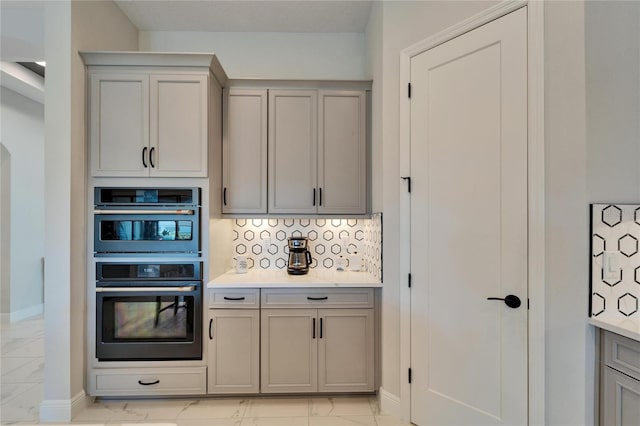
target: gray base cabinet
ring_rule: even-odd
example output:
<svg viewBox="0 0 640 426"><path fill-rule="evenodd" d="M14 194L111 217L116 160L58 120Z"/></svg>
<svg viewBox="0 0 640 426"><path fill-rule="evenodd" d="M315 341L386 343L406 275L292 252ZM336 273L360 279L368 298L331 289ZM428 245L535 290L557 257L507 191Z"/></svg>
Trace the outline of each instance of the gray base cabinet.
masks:
<svg viewBox="0 0 640 426"><path fill-rule="evenodd" d="M261 376L262 381L261 392L266 393L301 393L317 391L317 349L318 345L317 318L317 309L262 309Z"/></svg>
<svg viewBox="0 0 640 426"><path fill-rule="evenodd" d="M262 290L261 327L261 393L355 392L369 392L374 390L374 328L373 293L371 289L345 289L341 292L334 290L325 291L317 289L301 290Z"/></svg>
<svg viewBox="0 0 640 426"><path fill-rule="evenodd" d="M209 296L208 339L207 366L208 394L247 394L259 392L260 327L260 309L250 309L258 307L258 290L236 290L213 292Z"/></svg>
<svg viewBox="0 0 640 426"><path fill-rule="evenodd" d="M374 369L373 357L374 351L373 309L324 309L318 311L318 316L322 324L322 333L318 341L318 392L373 391Z"/></svg>
<svg viewBox="0 0 640 426"><path fill-rule="evenodd" d="M609 332L603 332L603 363L601 369L601 425L612 426L635 426L640 425L640 342L635 341Z"/></svg>

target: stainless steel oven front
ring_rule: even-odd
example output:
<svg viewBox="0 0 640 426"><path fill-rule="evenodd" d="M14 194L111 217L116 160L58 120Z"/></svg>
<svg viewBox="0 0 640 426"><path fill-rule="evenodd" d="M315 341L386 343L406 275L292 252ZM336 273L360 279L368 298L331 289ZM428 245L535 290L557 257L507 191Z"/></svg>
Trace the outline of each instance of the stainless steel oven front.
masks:
<svg viewBox="0 0 640 426"><path fill-rule="evenodd" d="M101 361L184 360L202 360L202 283L200 262L166 263L159 262L129 263L98 262L97 266L96 295L96 357Z"/></svg>
<svg viewBox="0 0 640 426"><path fill-rule="evenodd" d="M94 253L96 257L115 256L138 256L143 255L164 256L168 255L189 256L198 256L200 252L200 188L112 188L98 187L94 193Z"/></svg>

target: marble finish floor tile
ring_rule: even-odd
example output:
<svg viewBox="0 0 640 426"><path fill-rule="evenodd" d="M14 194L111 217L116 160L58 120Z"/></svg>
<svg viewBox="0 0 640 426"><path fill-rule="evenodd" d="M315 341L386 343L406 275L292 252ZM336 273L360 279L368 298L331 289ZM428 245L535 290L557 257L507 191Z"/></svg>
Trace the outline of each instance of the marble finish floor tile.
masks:
<svg viewBox="0 0 640 426"><path fill-rule="evenodd" d="M368 416L341 416L319 417L309 417L309 426L377 426L377 424L374 415Z"/></svg>
<svg viewBox="0 0 640 426"><path fill-rule="evenodd" d="M244 417L264 418L265 417L307 417L309 414L309 402L308 398L258 398L250 400Z"/></svg>
<svg viewBox="0 0 640 426"><path fill-rule="evenodd" d="M2 349L2 357L44 357L44 339L16 339L11 341L5 346Z"/></svg>
<svg viewBox="0 0 640 426"><path fill-rule="evenodd" d="M2 403L0 414L0 424L9 424L16 421L27 421L38 422L39 418L39 408L43 395L43 385L37 384L31 388L8 400Z"/></svg>
<svg viewBox="0 0 640 426"><path fill-rule="evenodd" d="M44 358L38 357L36 358L23 358L27 361L25 364L8 372L0 377L1 382L4 387L5 384L26 383L43 383L44 371ZM16 358L3 358L3 365L6 359L12 360Z"/></svg>
<svg viewBox="0 0 640 426"><path fill-rule="evenodd" d="M237 418L243 418L247 405L247 400L241 399L199 399L188 402L180 412L177 417L178 420L192 419Z"/></svg>
<svg viewBox="0 0 640 426"><path fill-rule="evenodd" d="M310 417L354 416L371 416L375 415L370 404L369 398L365 397L326 397L322 398L311 398L310 403Z"/></svg>
<svg viewBox="0 0 640 426"><path fill-rule="evenodd" d="M301 417L255 417L243 418L240 426L309 426L309 418L305 416Z"/></svg>

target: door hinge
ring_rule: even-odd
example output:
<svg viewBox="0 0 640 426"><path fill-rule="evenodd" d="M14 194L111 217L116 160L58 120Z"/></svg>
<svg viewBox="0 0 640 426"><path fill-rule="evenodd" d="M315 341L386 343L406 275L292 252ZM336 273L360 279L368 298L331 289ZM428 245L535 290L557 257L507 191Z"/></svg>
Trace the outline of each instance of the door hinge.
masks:
<svg viewBox="0 0 640 426"><path fill-rule="evenodd" d="M411 88L411 84L409 81L408 86L408 98L411 98L411 92L412 86Z"/></svg>
<svg viewBox="0 0 640 426"><path fill-rule="evenodd" d="M412 277L410 272L408 275L408 287L411 288L412 282Z"/></svg>
<svg viewBox="0 0 640 426"><path fill-rule="evenodd" d="M411 193L411 186L412 188L411 181L411 177L409 176L405 177L402 177L400 178L408 182L408 192Z"/></svg>
<svg viewBox="0 0 640 426"><path fill-rule="evenodd" d="M412 372L410 367L408 370L408 383L411 384L412 380Z"/></svg>

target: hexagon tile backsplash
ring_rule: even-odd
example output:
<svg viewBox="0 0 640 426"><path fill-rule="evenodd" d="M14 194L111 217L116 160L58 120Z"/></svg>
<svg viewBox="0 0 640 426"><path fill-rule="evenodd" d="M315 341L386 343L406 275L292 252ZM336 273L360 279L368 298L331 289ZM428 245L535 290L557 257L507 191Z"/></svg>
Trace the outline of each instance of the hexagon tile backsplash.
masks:
<svg viewBox="0 0 640 426"><path fill-rule="evenodd" d="M287 266L288 253L287 238L291 236L305 236L309 238L310 249L313 260L311 268L335 269L336 260L342 255L348 263L348 257L356 253L362 255L364 270L382 279L382 213L373 214L371 219L289 218L235 219L233 225L233 243L235 255L247 256L248 268L283 269Z"/></svg>
<svg viewBox="0 0 640 426"><path fill-rule="evenodd" d="M591 209L591 306L590 313L592 317L606 317L610 320L617 320L640 319L639 305L640 293L640 255L639 251L640 231L640 205L622 204L592 204Z"/></svg>

